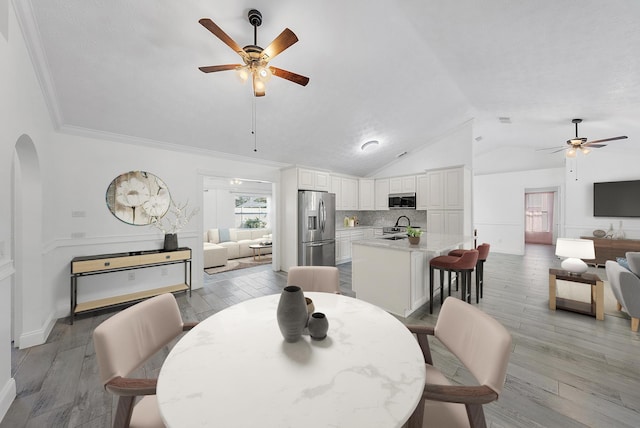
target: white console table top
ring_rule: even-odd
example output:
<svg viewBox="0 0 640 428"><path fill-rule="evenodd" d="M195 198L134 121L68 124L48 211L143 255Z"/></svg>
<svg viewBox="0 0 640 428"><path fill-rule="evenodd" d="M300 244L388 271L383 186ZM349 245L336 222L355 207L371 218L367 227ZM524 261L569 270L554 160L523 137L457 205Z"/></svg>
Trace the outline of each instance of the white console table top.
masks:
<svg viewBox="0 0 640 428"><path fill-rule="evenodd" d="M172 350L161 368L157 388L157 396L162 417L168 427L394 427L401 427L408 419L419 402L425 383L425 370L423 356L415 339L401 322L377 306L350 297L328 293L306 292L305 296L313 299L316 311L325 313L329 322L328 337L322 341L314 341L306 334L296 343L285 343L277 324L276 311L280 295L272 295L245 301L215 314L203 321L183 337Z"/></svg>

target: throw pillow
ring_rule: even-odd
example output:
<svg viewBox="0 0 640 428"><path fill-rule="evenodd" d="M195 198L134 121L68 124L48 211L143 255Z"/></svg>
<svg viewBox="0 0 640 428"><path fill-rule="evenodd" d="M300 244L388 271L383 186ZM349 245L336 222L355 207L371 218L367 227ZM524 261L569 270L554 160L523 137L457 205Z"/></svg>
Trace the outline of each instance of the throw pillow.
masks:
<svg viewBox="0 0 640 428"><path fill-rule="evenodd" d="M616 260L620 266L624 267L625 268L630 271L631 270L629 266L628 261L626 258L621 257L617 257Z"/></svg>
<svg viewBox="0 0 640 428"><path fill-rule="evenodd" d="M220 243L227 242L231 241L230 237L230 233L229 229L219 229L219 239Z"/></svg>

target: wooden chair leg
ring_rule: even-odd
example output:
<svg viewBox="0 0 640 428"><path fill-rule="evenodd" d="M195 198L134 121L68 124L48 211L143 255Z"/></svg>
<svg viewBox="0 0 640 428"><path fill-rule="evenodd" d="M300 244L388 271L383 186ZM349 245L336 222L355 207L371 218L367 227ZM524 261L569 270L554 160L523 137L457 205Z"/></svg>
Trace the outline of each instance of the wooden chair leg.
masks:
<svg viewBox="0 0 640 428"><path fill-rule="evenodd" d="M486 422L482 406L481 404L465 404L469 421L470 427L473 428L486 428Z"/></svg>
<svg viewBox="0 0 640 428"><path fill-rule="evenodd" d="M118 402L115 414L113 418L113 428L125 428L129 427L135 400L136 396L119 396Z"/></svg>
<svg viewBox="0 0 640 428"><path fill-rule="evenodd" d="M480 298L483 298L483 283L484 265L484 261L480 261L479 264L478 269L479 267L480 279L479 283L480 285Z"/></svg>
<svg viewBox="0 0 640 428"><path fill-rule="evenodd" d="M451 271L448 271L448 294L450 297L451 293L452 275Z"/></svg>
<svg viewBox="0 0 640 428"><path fill-rule="evenodd" d="M424 415L425 399L421 398L418 405L409 419L406 426L409 428L422 428Z"/></svg>
<svg viewBox="0 0 640 428"><path fill-rule="evenodd" d="M631 321L631 330L635 332L638 332L640 325L640 318L632 318Z"/></svg>

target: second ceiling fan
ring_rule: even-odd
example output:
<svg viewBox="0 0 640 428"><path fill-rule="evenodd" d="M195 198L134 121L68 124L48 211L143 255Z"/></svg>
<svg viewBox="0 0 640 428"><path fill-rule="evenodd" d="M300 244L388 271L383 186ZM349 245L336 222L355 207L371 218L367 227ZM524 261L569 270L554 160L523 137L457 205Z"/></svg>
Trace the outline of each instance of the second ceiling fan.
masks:
<svg viewBox="0 0 640 428"><path fill-rule="evenodd" d="M230 70L237 70L240 76L244 80L252 78L254 96L259 97L265 95L265 84L272 75L285 79L303 86L308 84L309 78L295 73L268 65L269 61L298 41L297 37L288 27L264 49L257 45L257 28L262 22L262 15L258 10L252 9L248 12L249 23L254 27L254 44L241 47L209 18L200 19L199 23L206 28L223 42L240 55L245 64L232 64L198 67L202 72L207 73Z"/></svg>
<svg viewBox="0 0 640 428"><path fill-rule="evenodd" d="M582 122L582 119L572 119L572 124L574 122L576 137L566 141L567 146L564 146L560 148L541 149L544 150L555 150L550 153L555 153L566 150L566 157L575 157L578 151L581 151L585 155L591 152L591 148L600 148L605 146L608 144L601 144L601 143L629 138L626 136L621 136L591 141L587 141L587 138L578 136L578 124Z"/></svg>

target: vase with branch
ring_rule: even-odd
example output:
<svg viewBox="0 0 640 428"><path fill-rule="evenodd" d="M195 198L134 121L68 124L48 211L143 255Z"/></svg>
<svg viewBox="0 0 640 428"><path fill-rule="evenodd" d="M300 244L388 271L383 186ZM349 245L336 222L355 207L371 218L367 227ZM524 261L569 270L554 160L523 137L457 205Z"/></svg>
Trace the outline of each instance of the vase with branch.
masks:
<svg viewBox="0 0 640 428"><path fill-rule="evenodd" d="M188 201L183 204L176 203L172 198L171 200L169 210L163 217L157 217L152 220L151 225L155 227L164 234L164 250L171 251L178 248L177 234L182 228L186 226L191 219L198 213L199 209L198 207L191 209L188 208Z"/></svg>

